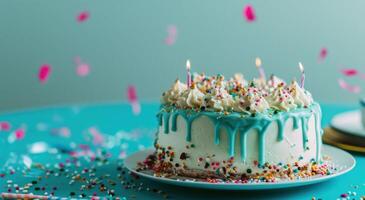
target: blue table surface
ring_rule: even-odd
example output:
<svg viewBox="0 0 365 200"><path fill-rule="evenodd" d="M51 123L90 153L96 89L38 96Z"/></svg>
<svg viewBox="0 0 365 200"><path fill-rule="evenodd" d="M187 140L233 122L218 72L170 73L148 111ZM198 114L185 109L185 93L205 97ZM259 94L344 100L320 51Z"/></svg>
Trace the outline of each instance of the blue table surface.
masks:
<svg viewBox="0 0 365 200"><path fill-rule="evenodd" d="M350 173L323 183L303 187L265 191L220 191L185 188L162 184L129 175L124 168L118 167L125 156L142 149L152 147L157 122L155 115L158 108L158 103L142 104L142 113L136 117L128 104L78 105L33 109L4 114L0 114L0 122L8 122L11 126L10 130L0 130L0 192L16 192L17 188L29 183L33 183L27 191L31 194L48 195L53 192L54 196L81 199L83 194L87 199L92 195L103 197L109 197L113 194L123 199L200 199L204 198L215 199L305 199L338 199L340 195L349 191L356 195L350 198L360 199L365 193L365 173L363 169L365 162L365 158L361 155L354 155L357 161L357 165ZM333 116L337 113L357 108L357 106L332 105L322 104L323 116L322 123L323 127L327 126ZM20 128L25 131L24 138L14 139L14 133ZM87 184L92 185L88 188L82 188Z"/></svg>

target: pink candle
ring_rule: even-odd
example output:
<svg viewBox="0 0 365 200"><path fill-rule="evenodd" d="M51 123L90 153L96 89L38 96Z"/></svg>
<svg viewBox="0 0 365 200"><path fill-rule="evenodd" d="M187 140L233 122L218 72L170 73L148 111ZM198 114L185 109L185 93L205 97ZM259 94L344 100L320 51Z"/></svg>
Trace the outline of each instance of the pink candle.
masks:
<svg viewBox="0 0 365 200"><path fill-rule="evenodd" d="M186 63L187 75L187 86L190 87L191 85L191 79L190 66L190 62L188 59Z"/></svg>
<svg viewBox="0 0 365 200"><path fill-rule="evenodd" d="M264 80L266 80L266 76L263 68L261 67L262 63L261 59L257 57L255 61L256 66L259 72L260 78Z"/></svg>
<svg viewBox="0 0 365 200"><path fill-rule="evenodd" d="M304 88L305 78L304 68L301 62L299 62L299 68L301 72L301 78L300 87L303 88Z"/></svg>

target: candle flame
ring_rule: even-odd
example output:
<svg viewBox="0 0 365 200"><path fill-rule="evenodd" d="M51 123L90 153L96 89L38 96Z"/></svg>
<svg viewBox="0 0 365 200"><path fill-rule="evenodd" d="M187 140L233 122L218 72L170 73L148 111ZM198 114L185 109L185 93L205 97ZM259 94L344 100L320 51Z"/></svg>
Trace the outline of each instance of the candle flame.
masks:
<svg viewBox="0 0 365 200"><path fill-rule="evenodd" d="M261 67L262 63L261 59L258 57L257 57L255 61L256 66L257 68Z"/></svg>
<svg viewBox="0 0 365 200"><path fill-rule="evenodd" d="M189 70L190 70L191 64L190 65L190 60L187 60L186 63L186 69Z"/></svg>
<svg viewBox="0 0 365 200"><path fill-rule="evenodd" d="M304 68L301 62L299 62L299 68L302 73L304 72Z"/></svg>

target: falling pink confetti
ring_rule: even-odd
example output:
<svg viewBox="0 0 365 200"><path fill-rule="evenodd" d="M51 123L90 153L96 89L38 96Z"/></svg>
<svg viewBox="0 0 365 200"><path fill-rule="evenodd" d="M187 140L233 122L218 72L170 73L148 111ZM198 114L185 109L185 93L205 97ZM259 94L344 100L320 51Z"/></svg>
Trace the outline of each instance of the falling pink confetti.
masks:
<svg viewBox="0 0 365 200"><path fill-rule="evenodd" d="M341 88L346 90L352 93L359 93L361 89L360 88L359 86L355 85L350 85L342 79L338 79L338 83Z"/></svg>
<svg viewBox="0 0 365 200"><path fill-rule="evenodd" d="M168 34L166 38L165 39L165 44L169 46L173 45L174 44L175 44L177 37L177 27L174 25L170 25L169 27L168 25L167 32Z"/></svg>
<svg viewBox="0 0 365 200"><path fill-rule="evenodd" d="M71 133L70 129L67 127L61 127L59 130L60 135L66 137L70 137Z"/></svg>
<svg viewBox="0 0 365 200"><path fill-rule="evenodd" d="M14 134L16 139L19 140L23 139L25 136L25 130L22 128L18 128L20 129L15 130Z"/></svg>
<svg viewBox="0 0 365 200"><path fill-rule="evenodd" d="M322 48L320 51L318 58L319 61L323 61L327 56L328 52L327 48Z"/></svg>
<svg viewBox="0 0 365 200"><path fill-rule="evenodd" d="M126 151L121 151L118 157L120 159L124 159L128 156L127 155Z"/></svg>
<svg viewBox="0 0 365 200"><path fill-rule="evenodd" d="M86 76L89 74L90 70L90 66L87 64L81 61L80 57L76 57L75 59L76 67L76 74L81 77Z"/></svg>
<svg viewBox="0 0 365 200"><path fill-rule="evenodd" d="M358 71L357 70L352 68L347 68L349 69L342 69L341 72L346 76L354 76L358 74Z"/></svg>
<svg viewBox="0 0 365 200"><path fill-rule="evenodd" d="M93 137L93 144L95 145L99 145L103 144L104 140L104 138L102 134L101 134L97 128L93 127L89 128L90 135L91 134Z"/></svg>
<svg viewBox="0 0 365 200"><path fill-rule="evenodd" d="M89 66L86 64L80 64L82 65L78 65L77 68L77 74L80 76L87 76L89 73Z"/></svg>
<svg viewBox="0 0 365 200"><path fill-rule="evenodd" d="M175 43L175 39L170 37L166 37L168 38L165 38L165 44L169 46L171 46Z"/></svg>
<svg viewBox="0 0 365 200"><path fill-rule="evenodd" d="M249 4L245 6L243 10L243 15L245 18L247 22L251 22L255 21L256 17L254 9L254 8Z"/></svg>
<svg viewBox="0 0 365 200"><path fill-rule="evenodd" d="M43 64L45 65L42 65L39 69L38 77L40 82L43 84L44 83L46 83L50 75L51 71L51 66L47 64Z"/></svg>
<svg viewBox="0 0 365 200"><path fill-rule="evenodd" d="M68 138L69 136L70 138L71 133L70 129L67 127L59 127L61 128L56 128L51 130L51 133L55 135Z"/></svg>
<svg viewBox="0 0 365 200"><path fill-rule="evenodd" d="M75 151L71 151L69 154L70 156L75 157L88 157L92 160L94 160L96 158L96 154L88 149L88 150Z"/></svg>
<svg viewBox="0 0 365 200"><path fill-rule="evenodd" d="M135 86L131 85L129 85L127 89L127 93L128 101L132 103L133 102L137 102L138 100L136 92L136 90Z"/></svg>
<svg viewBox="0 0 365 200"><path fill-rule="evenodd" d="M139 102L136 102L131 104L133 113L136 115L139 115L141 111L141 106Z"/></svg>
<svg viewBox="0 0 365 200"><path fill-rule="evenodd" d="M139 115L141 111L141 107L137 97L136 90L135 86L131 85L129 85L127 89L127 94L128 100L131 104L133 113L136 115Z"/></svg>
<svg viewBox="0 0 365 200"><path fill-rule="evenodd" d="M0 130L5 131L9 131L11 127L10 123L5 121L1 121L3 122L0 122Z"/></svg>
<svg viewBox="0 0 365 200"><path fill-rule="evenodd" d="M82 11L84 12L80 12L77 17L77 21L81 23L81 22L85 22L90 16L89 12L87 11Z"/></svg>

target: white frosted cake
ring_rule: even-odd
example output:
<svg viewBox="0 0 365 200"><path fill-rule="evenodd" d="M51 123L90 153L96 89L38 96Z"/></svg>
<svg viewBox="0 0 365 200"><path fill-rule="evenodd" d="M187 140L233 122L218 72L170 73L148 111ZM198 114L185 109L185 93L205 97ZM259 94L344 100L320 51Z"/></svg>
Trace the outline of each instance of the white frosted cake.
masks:
<svg viewBox="0 0 365 200"><path fill-rule="evenodd" d="M219 180L246 182L251 180L270 182L284 178L306 177L319 174L323 175L329 173L326 165L321 165L321 137L322 133L321 124L321 112L319 104L314 102L310 93L293 81L289 85L273 75L268 82L261 78L248 82L240 74L227 81L222 75L208 76L195 74L189 88L177 79L168 91L164 92L162 96L160 111L157 115L159 126L155 142L155 153L140 164L140 170L147 169L152 170L156 176L181 176L199 178L212 182Z"/></svg>

